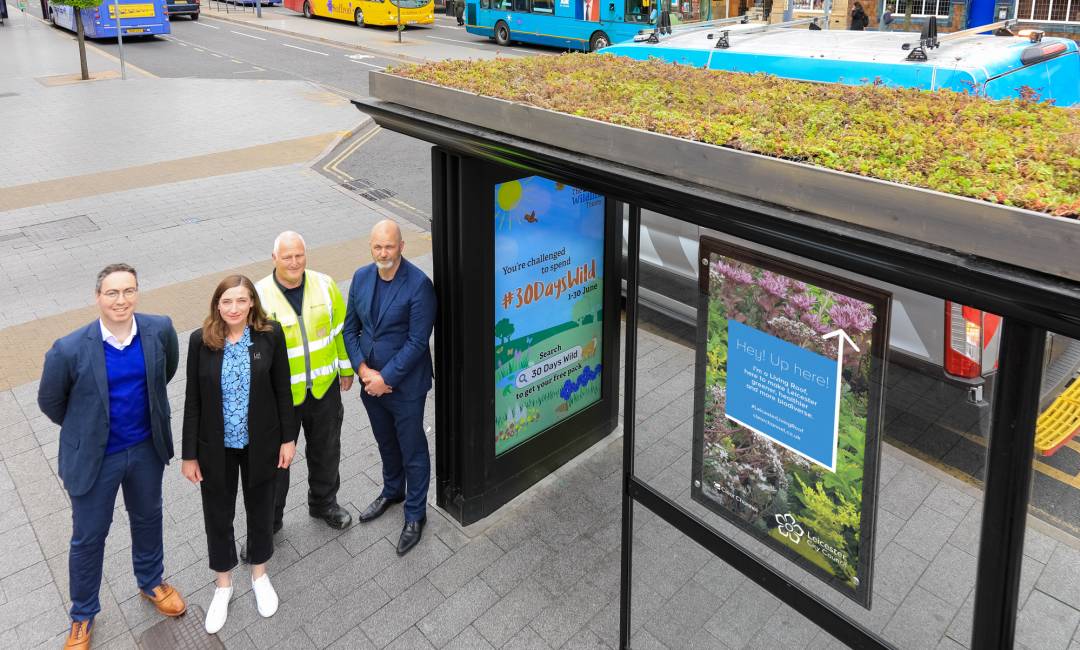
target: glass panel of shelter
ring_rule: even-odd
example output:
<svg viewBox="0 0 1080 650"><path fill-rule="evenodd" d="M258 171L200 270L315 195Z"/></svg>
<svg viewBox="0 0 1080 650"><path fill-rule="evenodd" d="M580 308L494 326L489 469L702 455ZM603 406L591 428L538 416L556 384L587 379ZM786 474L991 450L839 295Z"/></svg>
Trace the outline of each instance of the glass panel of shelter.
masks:
<svg viewBox="0 0 1080 650"><path fill-rule="evenodd" d="M957 322L960 333L977 338L980 367L959 367L959 358L946 358L950 302L692 226L680 220L643 211L636 387L634 476L884 641L899 648L970 646L990 412L994 401L992 332L973 333L972 326ZM826 642L805 619L638 504L634 504L632 645L656 641L672 648L715 640L715 647L745 647L788 639L797 647ZM1050 543L1034 531L1020 600L1054 551L1067 563L1072 546ZM839 335L827 336L838 328L851 335L836 383ZM999 327L991 318L961 309L959 316L978 317L980 326ZM1055 499L1036 490L1035 513ZM1075 491L1057 509L1076 508ZM1061 527L1034 518L1035 529ZM831 435L824 446L814 446L812 438ZM947 374L947 369L976 376L962 379ZM1054 625L1071 635L1066 617ZM710 251L698 250L703 241L715 244Z"/></svg>

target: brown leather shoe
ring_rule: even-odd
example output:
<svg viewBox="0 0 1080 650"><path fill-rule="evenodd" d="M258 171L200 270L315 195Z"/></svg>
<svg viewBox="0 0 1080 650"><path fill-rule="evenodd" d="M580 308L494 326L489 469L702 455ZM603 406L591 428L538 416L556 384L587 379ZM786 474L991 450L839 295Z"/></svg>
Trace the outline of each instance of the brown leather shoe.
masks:
<svg viewBox="0 0 1080 650"><path fill-rule="evenodd" d="M153 596L149 596L140 591L141 595L154 604L159 613L166 616L175 617L183 615L186 611L186 604L183 598L178 591L163 581L162 583L153 589Z"/></svg>
<svg viewBox="0 0 1080 650"><path fill-rule="evenodd" d="M84 621L73 621L69 635L64 646L64 650L89 650L90 646L91 632L91 621L86 620Z"/></svg>

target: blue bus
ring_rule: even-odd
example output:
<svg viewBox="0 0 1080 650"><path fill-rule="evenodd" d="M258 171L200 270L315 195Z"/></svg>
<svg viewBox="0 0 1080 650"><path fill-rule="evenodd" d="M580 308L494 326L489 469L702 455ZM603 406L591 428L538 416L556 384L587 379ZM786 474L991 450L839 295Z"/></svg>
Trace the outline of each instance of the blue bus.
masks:
<svg viewBox="0 0 1080 650"><path fill-rule="evenodd" d="M656 21L652 16L655 0L469 0L466 6L466 28L469 33L486 36L494 40L500 45L507 45L515 41L575 50L595 51L611 44L629 40Z"/></svg>
<svg viewBox="0 0 1080 650"><path fill-rule="evenodd" d="M142 36L167 34L171 32L166 6L166 0L118 0L120 12L119 29L123 36ZM82 19L85 36L89 38L117 38L118 24L116 14L116 3L112 0L103 0L98 6L82 10ZM54 25L74 32L77 30L74 9L69 6L49 3L49 16Z"/></svg>
<svg viewBox="0 0 1080 650"><path fill-rule="evenodd" d="M1037 30L1011 31L1016 27L1008 21L941 35L923 33L802 29L807 21L793 21L789 27L722 20L693 26L675 27L669 35L639 35L634 42L613 45L603 52L643 60L658 58L674 63L712 69L765 74L805 81L856 85L873 84L929 90L945 89L979 94L994 100L1028 96L1067 107L1080 105L1080 51L1075 40L1047 37Z"/></svg>

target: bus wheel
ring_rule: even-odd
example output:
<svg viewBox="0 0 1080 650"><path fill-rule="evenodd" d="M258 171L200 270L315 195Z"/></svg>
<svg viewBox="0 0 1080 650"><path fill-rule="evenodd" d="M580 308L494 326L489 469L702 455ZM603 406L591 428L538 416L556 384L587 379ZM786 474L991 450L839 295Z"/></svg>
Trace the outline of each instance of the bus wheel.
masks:
<svg viewBox="0 0 1080 650"><path fill-rule="evenodd" d="M595 32L590 39L590 52L594 52L602 48L610 46L610 40L606 33L602 32Z"/></svg>
<svg viewBox="0 0 1080 650"><path fill-rule="evenodd" d="M510 42L510 32L506 22L499 20L495 26L495 42L501 46L507 46Z"/></svg>
<svg viewBox="0 0 1080 650"><path fill-rule="evenodd" d="M193 21L197 21L199 18L199 14L197 11L196 13L190 14L191 20Z"/></svg>
<svg viewBox="0 0 1080 650"><path fill-rule="evenodd" d="M354 16L354 20L357 26L366 27L362 10L358 8L355 11Z"/></svg>
<svg viewBox="0 0 1080 650"><path fill-rule="evenodd" d="M309 19L314 17L310 4L307 0L304 1L303 8L303 15Z"/></svg>

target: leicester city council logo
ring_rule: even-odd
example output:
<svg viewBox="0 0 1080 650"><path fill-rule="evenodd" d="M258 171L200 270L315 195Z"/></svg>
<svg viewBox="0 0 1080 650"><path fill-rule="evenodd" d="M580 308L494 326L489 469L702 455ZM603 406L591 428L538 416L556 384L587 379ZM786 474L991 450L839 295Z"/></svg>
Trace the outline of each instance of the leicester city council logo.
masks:
<svg viewBox="0 0 1080 650"><path fill-rule="evenodd" d="M784 515L776 514L775 519L777 523L780 534L790 539L795 544L799 544L801 538L804 534L804 530L796 521L792 515L789 513Z"/></svg>

